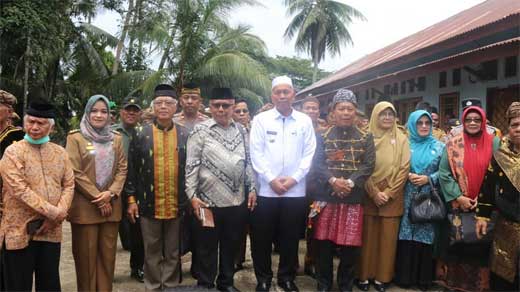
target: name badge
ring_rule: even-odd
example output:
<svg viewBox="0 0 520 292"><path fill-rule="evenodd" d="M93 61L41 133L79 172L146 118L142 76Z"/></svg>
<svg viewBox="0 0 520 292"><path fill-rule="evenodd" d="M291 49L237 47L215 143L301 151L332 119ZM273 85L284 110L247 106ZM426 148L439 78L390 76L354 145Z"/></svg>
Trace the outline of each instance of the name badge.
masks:
<svg viewBox="0 0 520 292"><path fill-rule="evenodd" d="M275 131L267 131L266 133L269 135L277 135L277 132Z"/></svg>

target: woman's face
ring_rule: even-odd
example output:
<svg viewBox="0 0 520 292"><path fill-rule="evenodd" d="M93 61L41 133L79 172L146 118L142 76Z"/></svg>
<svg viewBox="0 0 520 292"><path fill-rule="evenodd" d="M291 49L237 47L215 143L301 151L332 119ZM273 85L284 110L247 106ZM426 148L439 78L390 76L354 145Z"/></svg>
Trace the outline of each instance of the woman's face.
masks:
<svg viewBox="0 0 520 292"><path fill-rule="evenodd" d="M418 135L421 137L426 137L430 134L431 126L431 122L427 115L423 115L416 123L416 127Z"/></svg>
<svg viewBox="0 0 520 292"><path fill-rule="evenodd" d="M463 122L464 122L464 128L467 133L471 135L477 134L481 131L482 119L481 115L477 112L469 112L466 116Z"/></svg>
<svg viewBox="0 0 520 292"><path fill-rule="evenodd" d="M512 118L509 123L509 134L508 132L511 142L516 146L514 147L520 148L520 117L515 117L517 118Z"/></svg>
<svg viewBox="0 0 520 292"><path fill-rule="evenodd" d="M90 118L90 122L93 128L99 129L104 127L107 123L109 116L109 112L106 103L102 100L98 100L94 105L91 110L89 118Z"/></svg>
<svg viewBox="0 0 520 292"><path fill-rule="evenodd" d="M388 130L392 128L395 123L395 119L396 119L395 113L391 108L387 108L378 115L378 127L384 130Z"/></svg>

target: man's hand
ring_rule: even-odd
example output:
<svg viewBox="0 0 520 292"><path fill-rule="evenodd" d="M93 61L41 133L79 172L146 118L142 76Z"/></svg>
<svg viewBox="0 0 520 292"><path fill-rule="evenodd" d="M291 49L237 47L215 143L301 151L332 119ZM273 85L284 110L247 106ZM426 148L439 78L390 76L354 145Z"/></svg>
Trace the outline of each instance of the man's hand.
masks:
<svg viewBox="0 0 520 292"><path fill-rule="evenodd" d="M333 185L332 186L335 194L340 197L343 198L349 195L352 191L352 189L349 182L346 180L342 178L339 178L335 180Z"/></svg>
<svg viewBox="0 0 520 292"><path fill-rule="evenodd" d="M281 177L280 180L284 187L285 187L287 191L289 190L297 184L297 181L293 178L289 176L285 176L287 177Z"/></svg>
<svg viewBox="0 0 520 292"><path fill-rule="evenodd" d="M283 195L284 193L288 191L288 190L285 186L282 181L282 178L274 178L270 183L269 182L270 186L275 193L279 195Z"/></svg>
<svg viewBox="0 0 520 292"><path fill-rule="evenodd" d="M136 219L139 218L139 214L138 207L137 203L134 202L129 204L127 210L127 216L131 223L134 224L136 223Z"/></svg>
<svg viewBox="0 0 520 292"><path fill-rule="evenodd" d="M199 220L201 220L200 213L200 208L203 207L207 208L208 206L208 204L207 204L198 198L195 197L191 199L191 204L195 214Z"/></svg>
<svg viewBox="0 0 520 292"><path fill-rule="evenodd" d="M256 194L253 190L253 192L250 192L248 196L248 204L247 206L250 211L253 211L255 207L257 204L257 199Z"/></svg>
<svg viewBox="0 0 520 292"><path fill-rule="evenodd" d="M384 192L378 192L378 194L374 197L374 201L377 207L380 207L384 205L388 202L389 198Z"/></svg>
<svg viewBox="0 0 520 292"><path fill-rule="evenodd" d="M35 234L36 235L43 235L47 233L50 230L55 227L56 227L57 223L49 219L45 219L41 227L39 228Z"/></svg>
<svg viewBox="0 0 520 292"><path fill-rule="evenodd" d="M487 234L487 221L482 219L478 219L476 223L476 234L478 239L480 239Z"/></svg>
<svg viewBox="0 0 520 292"><path fill-rule="evenodd" d="M478 202L476 201L478 200L473 200L463 195L460 195L456 200L459 204L463 211L468 211L473 209L476 208Z"/></svg>
<svg viewBox="0 0 520 292"><path fill-rule="evenodd" d="M106 191L99 193L96 199L92 200L91 202L99 207L100 207L106 204L109 204L111 200L111 192L109 191Z"/></svg>

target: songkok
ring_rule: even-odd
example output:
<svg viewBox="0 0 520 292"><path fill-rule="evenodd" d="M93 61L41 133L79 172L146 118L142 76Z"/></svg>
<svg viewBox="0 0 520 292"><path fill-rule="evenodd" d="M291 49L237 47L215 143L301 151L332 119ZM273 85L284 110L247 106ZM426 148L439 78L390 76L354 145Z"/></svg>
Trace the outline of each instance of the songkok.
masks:
<svg viewBox="0 0 520 292"><path fill-rule="evenodd" d="M482 107L481 101L478 99L465 99L467 100L463 100L462 103L463 110L470 106L475 106Z"/></svg>
<svg viewBox="0 0 520 292"><path fill-rule="evenodd" d="M272 89L273 89L277 86L283 84L288 85L291 87L293 87L293 84L291 78L288 78L290 77L283 75L285 76L280 76L273 79L272 82Z"/></svg>
<svg viewBox="0 0 520 292"><path fill-rule="evenodd" d="M188 94L196 94L200 95L201 93L201 91L199 87L194 83L186 83L188 84L184 84L182 89L181 91L181 95Z"/></svg>
<svg viewBox="0 0 520 292"><path fill-rule="evenodd" d="M212 90L212 94L210 98L211 100L220 99L235 99L230 88L215 88Z"/></svg>
<svg viewBox="0 0 520 292"><path fill-rule="evenodd" d="M141 106L140 106L137 98L136 97L128 96L123 101L122 108L125 109L132 106L137 108L140 110L141 110Z"/></svg>
<svg viewBox="0 0 520 292"><path fill-rule="evenodd" d="M160 84L156 86L154 92L154 97L163 96L169 96L173 98L177 98L177 96L174 88L171 86L167 84Z"/></svg>
<svg viewBox="0 0 520 292"><path fill-rule="evenodd" d="M515 118L520 117L520 102L513 102L509 107L506 114L507 119L510 120L513 118Z"/></svg>
<svg viewBox="0 0 520 292"><path fill-rule="evenodd" d="M0 90L0 104L6 104L4 105L14 106L17 102L17 101L16 97L12 94L6 91L2 90Z"/></svg>
<svg viewBox="0 0 520 292"><path fill-rule="evenodd" d="M343 89L338 90L334 96L332 103L332 107L333 107L338 103L345 102L349 102L353 104L357 107L357 99L355 95L352 91L343 88Z"/></svg>
<svg viewBox="0 0 520 292"><path fill-rule="evenodd" d="M26 109L26 114L34 117L45 118L54 118L56 117L55 110L54 106L44 101L33 101L35 102L31 102L27 110Z"/></svg>

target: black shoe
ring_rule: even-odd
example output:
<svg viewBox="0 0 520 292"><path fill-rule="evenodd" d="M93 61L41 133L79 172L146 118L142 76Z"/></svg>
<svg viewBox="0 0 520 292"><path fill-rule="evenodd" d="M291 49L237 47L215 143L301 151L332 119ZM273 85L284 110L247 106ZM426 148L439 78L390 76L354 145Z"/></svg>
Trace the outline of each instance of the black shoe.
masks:
<svg viewBox="0 0 520 292"><path fill-rule="evenodd" d="M299 292L299 290L295 284L294 281L284 281L282 282L278 282L278 285L283 291L288 292Z"/></svg>
<svg viewBox="0 0 520 292"><path fill-rule="evenodd" d="M144 273L142 269L132 269L130 277L142 283L144 282Z"/></svg>
<svg viewBox="0 0 520 292"><path fill-rule="evenodd" d="M231 286L227 286L229 287L218 287L216 288L220 291L229 292L239 292L241 291L236 288L237 287Z"/></svg>
<svg viewBox="0 0 520 292"><path fill-rule="evenodd" d="M271 284L270 282L258 282L257 286L256 287L255 291L266 292L268 292L270 290Z"/></svg>
<svg viewBox="0 0 520 292"><path fill-rule="evenodd" d="M376 291L380 292L384 292L386 291L386 287L385 283L378 283L374 282L373 284Z"/></svg>
<svg viewBox="0 0 520 292"><path fill-rule="evenodd" d="M356 280L355 283L356 286L359 290L364 291L368 291L370 288L370 283L367 281L366 283L362 283L358 280Z"/></svg>

